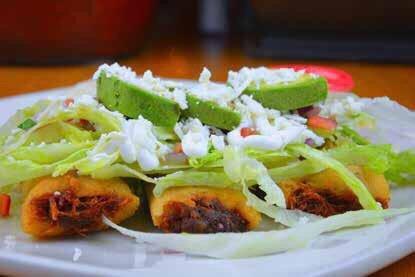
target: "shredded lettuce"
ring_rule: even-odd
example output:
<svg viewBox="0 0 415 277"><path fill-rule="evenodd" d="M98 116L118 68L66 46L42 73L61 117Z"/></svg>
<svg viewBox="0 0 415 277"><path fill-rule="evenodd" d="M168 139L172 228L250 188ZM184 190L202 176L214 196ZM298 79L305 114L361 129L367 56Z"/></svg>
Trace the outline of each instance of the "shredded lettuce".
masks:
<svg viewBox="0 0 415 277"><path fill-rule="evenodd" d="M49 105L51 101L49 100L41 100L30 106L23 109L17 110L17 112L6 121L0 128L0 145L3 145L6 140L7 137L11 134L14 129L18 128L18 125L22 123L25 120L32 117L36 114L46 109L48 105Z"/></svg>
<svg viewBox="0 0 415 277"><path fill-rule="evenodd" d="M40 177L50 175L54 175L56 176L65 173L73 167L69 166L83 158L86 157L86 153L88 149L83 149L69 155L67 158L51 164L39 164L29 160L17 160L11 157L4 157L0 158L0 188L3 187L16 184L23 181L29 180ZM68 170L63 170L62 168L66 169Z"/></svg>
<svg viewBox="0 0 415 277"><path fill-rule="evenodd" d="M75 109L67 111L63 111L57 114L53 118L56 120L64 121L70 119L83 119L87 120L92 123L94 123L97 127L97 131L101 133L108 133L114 131L119 131L121 128L121 123L120 118L112 113L93 107L86 105L78 105Z"/></svg>
<svg viewBox="0 0 415 277"><path fill-rule="evenodd" d="M258 160L268 168L273 168L283 166L296 159L296 157L283 150L273 151L248 148L244 152L251 158Z"/></svg>
<svg viewBox="0 0 415 277"><path fill-rule="evenodd" d="M264 231L254 231L242 233L191 234L171 234L149 233L138 231L130 230L115 224L105 217L103 219L104 223L120 232L121 234L135 238L138 243L150 243L154 245L176 251L184 252L190 254L200 255L218 258L243 258L259 256L292 250L301 248L306 246L321 234L334 231L345 228L357 227L381 223L384 219L413 212L413 209L388 209L386 210L365 210L353 211L342 214L336 215L306 224L302 224L295 227L282 230Z"/></svg>
<svg viewBox="0 0 415 277"><path fill-rule="evenodd" d="M377 203L366 187L359 178L358 178L340 162L330 157L321 151L312 148L306 145L291 145L289 148L296 153L306 158L311 160L322 164L328 168L330 168L337 172L337 174L341 177L348 187L352 190L359 200L360 203L364 209L373 210L378 210L382 209Z"/></svg>
<svg viewBox="0 0 415 277"><path fill-rule="evenodd" d="M153 183L157 182L154 179L147 176L139 171L138 167L134 168L134 166L117 163L109 165L108 165L94 170L89 173L92 177L92 178L99 179L108 179L116 177L124 177L135 178L140 179L148 183Z"/></svg>
<svg viewBox="0 0 415 277"><path fill-rule="evenodd" d="M339 128L338 127L337 133L338 135L343 136L348 138L355 143L359 145L366 145L370 144L370 141L364 137L360 135L360 134L350 127L346 125L344 125Z"/></svg>
<svg viewBox="0 0 415 277"><path fill-rule="evenodd" d="M170 129L165 127L155 126L153 128L153 133L154 133L158 140L165 141L179 141L179 139L172 129Z"/></svg>
<svg viewBox="0 0 415 277"><path fill-rule="evenodd" d="M386 179L391 182L398 185L415 185L415 150L411 149L398 153L392 149L392 145L386 144L381 145L373 144L365 145L345 144L330 150L326 153L331 157L347 165L359 165L364 166L376 173L385 175Z"/></svg>
<svg viewBox="0 0 415 277"><path fill-rule="evenodd" d="M215 149L210 148L208 154L202 157L196 158L189 158L189 165L194 168L211 167L222 167L223 153Z"/></svg>
<svg viewBox="0 0 415 277"><path fill-rule="evenodd" d="M361 128L374 128L376 125L376 118L371 115L365 112L360 112L356 114L355 114L351 117L352 121L352 125Z"/></svg>
<svg viewBox="0 0 415 277"><path fill-rule="evenodd" d="M231 180L235 182L244 184L245 182L255 180L261 190L266 193L265 200L268 205L276 205L285 208L286 204L284 194L280 187L275 183L269 175L265 166L257 160L250 158L240 149L235 147L227 147L224 151L224 171Z"/></svg>
<svg viewBox="0 0 415 277"><path fill-rule="evenodd" d="M80 175L88 175L97 170L111 165L115 163L119 158L119 154L120 153L117 152L110 154L105 154L97 160L93 160L88 156L85 158L80 160L73 164L73 168L71 169L76 169Z"/></svg>
<svg viewBox="0 0 415 277"><path fill-rule="evenodd" d="M278 207L274 205L269 205L261 199L251 192L249 190L248 186L244 184L243 189L243 193L247 200L247 204L252 207L256 210L262 213L275 220L275 222L280 223L286 226L291 227L321 219L321 217L298 210L289 210L285 208Z"/></svg>
<svg viewBox="0 0 415 277"><path fill-rule="evenodd" d="M300 178L304 176L314 174L322 171L327 168L325 165L309 160L304 160L302 161L298 161L290 164L286 166L282 167L273 168L268 170L268 173L275 182L279 182L280 181L289 179Z"/></svg>
<svg viewBox="0 0 415 277"><path fill-rule="evenodd" d="M377 145L373 144L367 145L358 145L352 143L346 144L330 149L327 153L329 156L347 165L360 165L370 169L375 172L380 174L385 172L391 166L391 162L395 154L394 153L391 145Z"/></svg>
<svg viewBox="0 0 415 277"><path fill-rule="evenodd" d="M41 101L22 111L18 111L8 122L0 128L1 141L3 142L0 154L8 154L23 145L33 143L46 143L57 142L63 139L79 142L96 139L100 134L115 131L119 131L121 127L121 119L116 113L106 112L96 107L87 105L76 105L67 109L63 109L61 100L55 101ZM96 128L96 136L87 131L78 128L65 122L73 119L82 119L93 123ZM36 118L37 124L28 130L22 130L19 132L14 132L18 126L23 121L29 116Z"/></svg>
<svg viewBox="0 0 415 277"><path fill-rule="evenodd" d="M82 149L89 148L93 146L95 142L87 142L72 144L74 143L54 143L41 145L23 146L19 148L13 152L8 155L17 160L28 160L41 165L54 163L64 159L69 156L69 155Z"/></svg>
<svg viewBox="0 0 415 277"><path fill-rule="evenodd" d="M415 185L415 150L407 150L395 155L390 167L385 173L385 177L389 180L398 185Z"/></svg>
<svg viewBox="0 0 415 277"><path fill-rule="evenodd" d="M160 178L156 179L156 185L153 190L153 194L158 197L162 195L164 191L171 187L190 186L206 186L222 188L229 188L239 190L241 190L241 185L229 179L227 175L223 172L205 171L194 171L190 170L188 171L178 171Z"/></svg>
<svg viewBox="0 0 415 277"><path fill-rule="evenodd" d="M26 135L25 141L23 145L38 144L47 143L47 144L60 142L61 140L65 140L69 142L75 143L79 143L87 141L92 141L98 139L99 135L92 132L80 129L70 124L63 122L53 122L43 126L42 128L38 128L34 131Z"/></svg>
<svg viewBox="0 0 415 277"><path fill-rule="evenodd" d="M0 159L0 188L10 185L13 185L20 182L32 179L43 176L50 175L53 173L53 167L49 165L43 165L37 164L29 160L19 160L9 159L4 157Z"/></svg>

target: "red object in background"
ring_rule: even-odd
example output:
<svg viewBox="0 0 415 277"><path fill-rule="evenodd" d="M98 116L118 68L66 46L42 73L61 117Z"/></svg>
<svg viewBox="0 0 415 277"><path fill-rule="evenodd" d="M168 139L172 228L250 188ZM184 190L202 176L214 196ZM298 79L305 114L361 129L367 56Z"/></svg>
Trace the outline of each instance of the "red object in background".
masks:
<svg viewBox="0 0 415 277"><path fill-rule="evenodd" d="M300 70L304 70L308 73L314 73L321 76L326 78L330 92L345 92L349 91L353 89L355 85L354 81L351 75L345 71L336 68L324 66L311 65L299 64L290 64L286 65L279 65L271 66L271 68L292 68L297 71Z"/></svg>
<svg viewBox="0 0 415 277"><path fill-rule="evenodd" d="M0 217L6 217L10 215L11 198L9 195L5 194L1 193L3 194L0 194Z"/></svg>
<svg viewBox="0 0 415 277"><path fill-rule="evenodd" d="M47 63L75 62L96 59L108 58L128 54L135 51L142 45L146 29L152 18L155 6L155 0L58 0L38 0L34 1L22 0L3 1L0 10L0 62Z"/></svg>

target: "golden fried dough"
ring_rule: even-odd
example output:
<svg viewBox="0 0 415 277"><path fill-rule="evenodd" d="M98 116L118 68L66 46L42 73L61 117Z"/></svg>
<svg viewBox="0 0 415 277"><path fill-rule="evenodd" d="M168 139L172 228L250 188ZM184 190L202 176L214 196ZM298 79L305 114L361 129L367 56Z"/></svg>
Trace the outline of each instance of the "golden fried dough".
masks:
<svg viewBox="0 0 415 277"><path fill-rule="evenodd" d="M308 212L324 216L328 216L352 210L357 210L362 208L356 196L334 170L327 169L319 173L292 180L285 180L278 183L285 195L287 202L287 207L291 209L299 209ZM383 175L374 173L374 172L359 166L349 166L349 168L366 186L368 190L373 196L384 208L388 207L390 195L389 186Z"/></svg>
<svg viewBox="0 0 415 277"><path fill-rule="evenodd" d="M152 185L147 187L150 210L154 225L167 232L209 233L224 232L240 232L254 229L259 223L261 219L261 215L255 210L246 204L246 199L242 193L238 191L230 189L222 189L207 187L183 187L171 188L165 191L162 196L158 198L153 195L152 190Z"/></svg>
<svg viewBox="0 0 415 277"><path fill-rule="evenodd" d="M71 173L66 175L58 177L43 177L27 182L23 185L23 189L27 194L23 203L21 220L22 228L25 232L39 238L78 234L85 234L89 232L102 230L108 228L102 221L102 215L106 216L114 222L118 223L132 216L138 208L139 204L139 198L132 193L129 187L125 182L118 178L103 180L97 180L84 176L79 176Z"/></svg>

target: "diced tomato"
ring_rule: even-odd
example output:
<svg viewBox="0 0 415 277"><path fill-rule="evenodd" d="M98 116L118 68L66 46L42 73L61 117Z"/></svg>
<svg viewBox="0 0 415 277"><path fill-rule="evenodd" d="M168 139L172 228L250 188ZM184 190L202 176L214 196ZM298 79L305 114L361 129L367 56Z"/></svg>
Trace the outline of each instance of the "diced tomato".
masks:
<svg viewBox="0 0 415 277"><path fill-rule="evenodd" d="M333 119L316 115L308 118L307 125L312 129L316 131L325 132L323 133L329 134L334 132L337 126L337 122Z"/></svg>
<svg viewBox="0 0 415 277"><path fill-rule="evenodd" d="M72 98L68 98L66 99L65 99L63 103L65 107L67 107L73 104L74 103L74 99Z"/></svg>
<svg viewBox="0 0 415 277"><path fill-rule="evenodd" d="M1 217L5 217L9 216L10 212L11 201L11 197L7 194L0 194L0 215Z"/></svg>
<svg viewBox="0 0 415 277"><path fill-rule="evenodd" d="M87 120L83 119L70 119L66 121L66 122L75 126L82 129L89 131L96 131L95 127L92 123Z"/></svg>
<svg viewBox="0 0 415 277"><path fill-rule="evenodd" d="M273 65L269 67L274 68L291 68L296 71L300 70L304 70L308 73L313 73L319 75L327 79L329 90L331 92L345 92L349 91L353 89L355 85L354 81L351 75L345 71L340 69L335 68L326 66L322 66L301 64L290 64L286 65Z"/></svg>
<svg viewBox="0 0 415 277"><path fill-rule="evenodd" d="M180 143L176 143L174 146L173 152L176 153L183 153L183 151L182 144Z"/></svg>
<svg viewBox="0 0 415 277"><path fill-rule="evenodd" d="M242 137L245 137L256 134L256 133L255 129L247 127L243 127L245 128L241 128L240 133Z"/></svg>
<svg viewBox="0 0 415 277"><path fill-rule="evenodd" d="M89 131L94 131L96 130L93 124L87 120L83 119L80 119L79 122L79 124L81 127L82 128Z"/></svg>

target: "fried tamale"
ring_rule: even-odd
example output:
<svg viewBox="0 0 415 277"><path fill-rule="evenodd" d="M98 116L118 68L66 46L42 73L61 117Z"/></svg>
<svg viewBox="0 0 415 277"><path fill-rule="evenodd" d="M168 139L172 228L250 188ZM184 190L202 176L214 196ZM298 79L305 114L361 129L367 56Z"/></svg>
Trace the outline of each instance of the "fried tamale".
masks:
<svg viewBox="0 0 415 277"><path fill-rule="evenodd" d="M102 223L102 215L104 215L114 222L118 223L132 216L138 208L139 204L139 198L132 193L129 187L125 182L118 178L103 180L97 180L84 176L78 176L74 174L69 174L59 177L44 177L33 180L24 184L24 189L27 193L22 208L21 222L23 231L29 234L40 238L62 236L62 235L85 234L90 232L102 230L108 227Z"/></svg>
<svg viewBox="0 0 415 277"><path fill-rule="evenodd" d="M155 197L152 192L152 187L148 186L147 191L151 215L154 225L166 232L181 233L179 232L197 233L236 232L242 232L254 229L259 223L261 219L261 215L255 210L246 204L246 199L242 193L238 191L230 189L222 189L207 187L183 187L171 188L165 191L161 197Z"/></svg>
<svg viewBox="0 0 415 277"><path fill-rule="evenodd" d="M319 173L303 177L299 179L282 181L278 183L284 192L287 203L287 208L292 209L298 209L307 212L323 216L325 217L353 210L363 209L356 196L339 176L336 172L330 169L327 169ZM390 193L389 190L389 185L383 175L374 173L374 172L359 166L349 166L349 168L365 185L376 201L380 203L383 208L387 208L389 204Z"/></svg>

